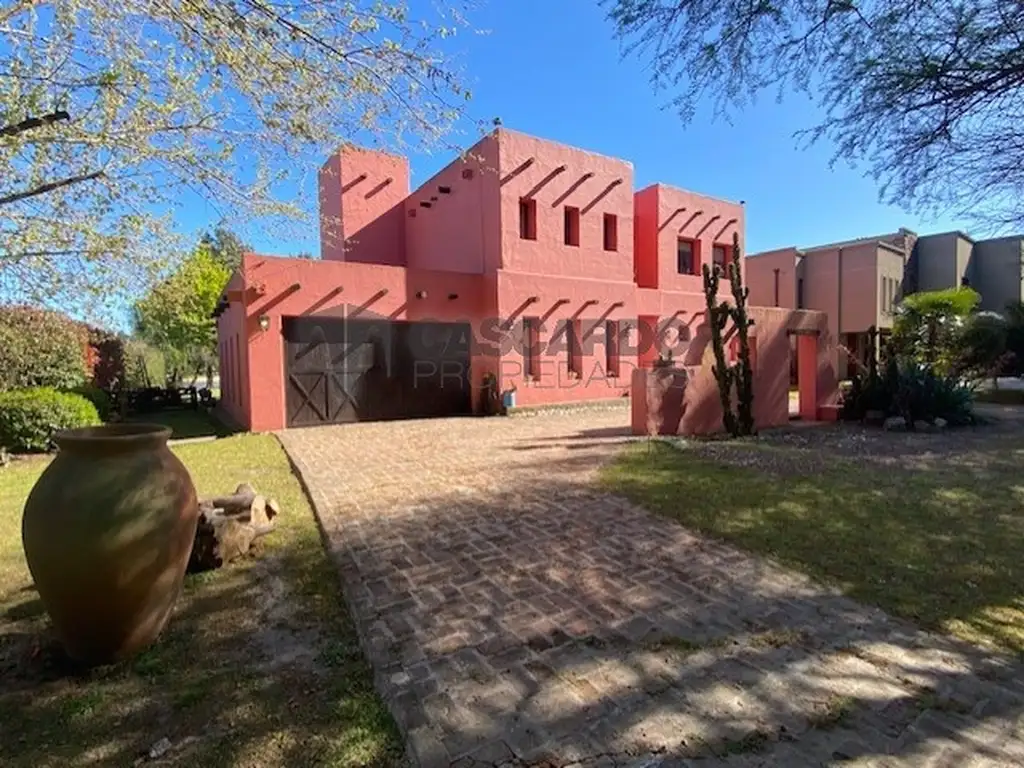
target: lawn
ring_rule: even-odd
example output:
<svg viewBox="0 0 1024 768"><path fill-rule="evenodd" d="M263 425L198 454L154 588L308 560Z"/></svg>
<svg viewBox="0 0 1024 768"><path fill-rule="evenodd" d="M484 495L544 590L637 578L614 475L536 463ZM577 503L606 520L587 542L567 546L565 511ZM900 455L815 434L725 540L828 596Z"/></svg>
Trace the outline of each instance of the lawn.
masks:
<svg viewBox="0 0 1024 768"><path fill-rule="evenodd" d="M201 408L195 409L183 408L181 409L171 409L131 416L127 420L131 422L155 423L170 427L172 431L172 439L184 439L204 437L221 437L229 435L232 431L222 423L213 418L207 410Z"/></svg>
<svg viewBox="0 0 1024 768"><path fill-rule="evenodd" d="M280 446L272 436L246 435L174 448L190 470L202 496L231 491L243 480L279 500L284 510L278 531L268 538L262 556L212 573L190 577L170 625L156 645L130 662L82 674L69 669L46 632L46 622L20 552L20 518L23 501L47 459L26 459L0 470L0 724L0 766L131 765L165 738L170 743L160 765L217 766L389 766L402 764L401 742L388 712L373 690L371 672L361 652L338 586L339 581L326 556L312 512Z"/></svg>
<svg viewBox="0 0 1024 768"><path fill-rule="evenodd" d="M1024 653L1024 477L1019 470L1024 460L1024 431L1016 427L986 433L985 428L944 434L891 436L876 429L873 434L835 427L820 434L833 436L820 442L800 439L795 445L779 439L702 446L659 442L633 444L603 475L604 486L682 524L774 559L842 588L852 596L934 629L948 632L973 641ZM888 440L895 451L871 445L870 440Z"/></svg>

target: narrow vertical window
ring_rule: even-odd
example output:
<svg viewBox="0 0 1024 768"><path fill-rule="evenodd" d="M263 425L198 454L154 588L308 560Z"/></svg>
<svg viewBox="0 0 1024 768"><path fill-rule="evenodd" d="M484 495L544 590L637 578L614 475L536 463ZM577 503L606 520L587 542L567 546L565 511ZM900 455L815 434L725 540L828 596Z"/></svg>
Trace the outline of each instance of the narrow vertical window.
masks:
<svg viewBox="0 0 1024 768"><path fill-rule="evenodd" d="M695 263L695 241L684 239L677 240L677 274L688 275L696 274Z"/></svg>
<svg viewBox="0 0 1024 768"><path fill-rule="evenodd" d="M617 251L617 241L618 237L617 226L617 215L605 213L603 219L603 242L605 251Z"/></svg>
<svg viewBox="0 0 1024 768"><path fill-rule="evenodd" d="M540 379L538 362L539 346L539 318L523 318L523 365L524 375L527 379L536 380Z"/></svg>
<svg viewBox="0 0 1024 768"><path fill-rule="evenodd" d="M606 376L616 378L620 376L620 326L619 321L609 320L605 325L606 365Z"/></svg>
<svg viewBox="0 0 1024 768"><path fill-rule="evenodd" d="M804 309L804 281L802 277L797 280L797 309Z"/></svg>
<svg viewBox="0 0 1024 768"><path fill-rule="evenodd" d="M780 299L779 295L780 279L780 269L775 267L774 272L774 306L778 308Z"/></svg>
<svg viewBox="0 0 1024 768"><path fill-rule="evenodd" d="M520 199L519 204L519 221L520 235L521 239L533 240L537 240L536 201L532 199Z"/></svg>
<svg viewBox="0 0 1024 768"><path fill-rule="evenodd" d="M713 245L712 252L712 257L713 267L720 269L723 273L728 262L728 250L727 246L721 245Z"/></svg>
<svg viewBox="0 0 1024 768"><path fill-rule="evenodd" d="M582 355L578 320L567 320L565 328L568 358L567 366L569 373L574 374L578 376L582 374Z"/></svg>
<svg viewBox="0 0 1024 768"><path fill-rule="evenodd" d="M240 367L239 338L237 334L234 337L234 372L232 386L233 384L233 399L236 404L241 404L241 376Z"/></svg>
<svg viewBox="0 0 1024 768"><path fill-rule="evenodd" d="M887 291L886 278L883 276L881 279L880 292L881 290L880 301L881 313L887 313L888 309L886 301L887 297Z"/></svg>
<svg viewBox="0 0 1024 768"><path fill-rule="evenodd" d="M566 206L564 210L564 241L566 245L579 246L580 242L580 212L578 208Z"/></svg>

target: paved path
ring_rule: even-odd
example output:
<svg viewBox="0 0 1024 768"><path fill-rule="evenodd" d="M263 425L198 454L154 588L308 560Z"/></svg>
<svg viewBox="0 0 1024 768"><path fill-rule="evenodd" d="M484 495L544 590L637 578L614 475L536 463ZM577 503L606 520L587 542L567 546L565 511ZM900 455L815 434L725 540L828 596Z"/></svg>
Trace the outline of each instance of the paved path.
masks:
<svg viewBox="0 0 1024 768"><path fill-rule="evenodd" d="M674 766L931 765L1024 765L1024 677L1019 666L948 639L928 635L763 560L693 534L595 487L595 473L626 441L624 408L524 417L365 424L289 431L280 436L309 487L382 693L405 734L412 759L421 766L624 766L649 768Z"/></svg>

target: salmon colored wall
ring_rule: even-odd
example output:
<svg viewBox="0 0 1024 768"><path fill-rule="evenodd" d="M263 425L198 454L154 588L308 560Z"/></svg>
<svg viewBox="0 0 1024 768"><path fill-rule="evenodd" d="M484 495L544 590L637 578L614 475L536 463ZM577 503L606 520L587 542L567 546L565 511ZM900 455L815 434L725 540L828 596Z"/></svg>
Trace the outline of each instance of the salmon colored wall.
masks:
<svg viewBox="0 0 1024 768"><path fill-rule="evenodd" d="M319 217L321 252L321 260L344 260L344 232L342 224L341 182L341 150L337 150L322 166L318 175Z"/></svg>
<svg viewBox="0 0 1024 768"><path fill-rule="evenodd" d="M634 194L634 274L637 285L644 288L658 288L657 222L658 212L658 186L651 186Z"/></svg>
<svg viewBox="0 0 1024 768"><path fill-rule="evenodd" d="M495 219L498 202L496 178L497 141L492 137L486 137L457 160L418 188L405 203L405 239L407 246L407 262L410 267L480 274L484 273L489 262L495 262L496 233L489 232L484 215L486 210L491 220ZM447 194L440 192L440 186L451 190ZM464 171L470 171L471 178L465 178ZM423 202L430 203L430 208L422 207Z"/></svg>
<svg viewBox="0 0 1024 768"><path fill-rule="evenodd" d="M744 211L742 205L699 195L658 183L655 187L657 198L657 211L656 222L644 218L644 226L648 228L647 237L657 241L658 287L664 290L695 293L702 293L701 267L705 263L710 263L713 244L726 245L731 253L734 233L739 232L741 250L744 246ZM677 245L680 238L695 240L698 244L694 276L680 275L677 268ZM641 264L647 259L641 256ZM637 194L646 194L647 189Z"/></svg>
<svg viewBox="0 0 1024 768"><path fill-rule="evenodd" d="M322 244L322 259L398 265L405 265L404 218L404 203L409 194L409 168L407 159L377 151L353 147L342 147L321 170L319 180L321 207L321 232L331 238L327 245ZM339 215L344 242L344 250L336 248L338 224L334 217Z"/></svg>
<svg viewBox="0 0 1024 768"><path fill-rule="evenodd" d="M251 404L248 421L241 422L256 432L285 427L284 343L282 333L282 318L296 316L353 317L365 312L397 320L428 319L447 322L472 322L488 310L488 298L482 290L479 279L468 275L407 269L393 266L314 261L250 255L244 256L242 268L251 295L257 288L264 294L250 299L245 309L245 331L249 340L247 388ZM471 374L476 398L482 382L483 367L471 360ZM260 314L269 315L271 325L266 332L259 329ZM426 291L426 298L418 299L415 293ZM457 299L447 298L454 293Z"/></svg>
<svg viewBox="0 0 1024 768"><path fill-rule="evenodd" d="M523 317L538 318L542 323L538 358L539 376L531 379L524 374L522 344L513 346L510 338L503 349L508 351L501 360L501 389L517 389L517 405L536 405L557 402L615 398L628 394L630 372L637 364L635 327L631 329L620 345L619 376L608 376L605 322L609 320L636 326L635 288L631 282L615 282L502 272L498 273L498 296L501 318L511 322L510 333L517 339L521 338ZM581 376L575 379L568 371L568 347L564 335L565 322L579 320L582 356ZM538 297L539 301L531 302L531 297Z"/></svg>
<svg viewBox="0 0 1024 768"><path fill-rule="evenodd" d="M501 245L501 269L545 275L557 275L633 282L633 169L630 163L504 129L498 129ZM537 216L537 240L521 240L519 229L519 204L521 197L536 200ZM580 208L580 246L566 245L564 241L564 209L567 205ZM616 252L603 249L603 216L606 212L618 216L618 242ZM531 157L533 161L526 169L519 170Z"/></svg>
<svg viewBox="0 0 1024 768"><path fill-rule="evenodd" d="M827 329L826 318L822 313L755 307L749 311L755 322L751 338L756 350L754 366L754 417L758 429L788 424L789 360L790 350L789 333L797 331L803 370L801 401L807 411L806 418L816 418L820 409L836 403L836 383L830 356L832 341ZM696 329L694 339L688 343L682 356L689 362L681 366L689 375L684 398L684 414L679 427L679 435L712 434L722 431L722 410L717 384L712 371L713 357L708 329L702 325ZM631 385L631 420L633 434L647 434L646 386L651 370L640 368L633 373Z"/></svg>
<svg viewBox="0 0 1024 768"><path fill-rule="evenodd" d="M362 311L396 320L469 321L475 334L471 367L474 409L480 410L484 375L497 374L501 391L515 388L518 406L623 397L629 393L632 370L652 364L661 348L695 371L686 429L702 429L721 417L710 391L702 279L676 274L676 243L679 233L699 240L698 258L710 261L713 242L731 246L733 231L743 234L743 207L657 184L633 196L633 169L629 163L499 128L409 196L406 160L369 150L345 149L327 162L320 177L324 262L247 255L233 282L235 296L218 323L222 370L239 381L237 399L223 405L237 421L255 431L286 426L283 319L292 316L350 317ZM788 412L788 344L785 334L771 328L808 314L784 312L757 329L759 417L773 423ZM524 316L542 321L536 376L525 376L521 334ZM537 240L519 238L519 200L526 197L537 205ZM617 320L621 332L617 375L610 375L604 323ZM565 329L571 321L581 333L580 375L570 375ZM579 246L564 244L564 206L580 208ZM617 249L604 249L604 214L616 215ZM340 210L348 248L337 247L331 222ZM826 364L819 377L819 393L835 393L823 378L833 374ZM259 315L269 316L269 330L259 330ZM720 298L730 300L727 284Z"/></svg>
<svg viewBox="0 0 1024 768"><path fill-rule="evenodd" d="M248 346L244 329L244 313L240 303L232 303L217 319L219 368L221 392L218 407L225 412L230 420L239 425L247 425L249 421L250 394L247 385L248 357ZM244 288L242 275L236 271L227 285L225 291L239 291Z"/></svg>
<svg viewBox="0 0 1024 768"><path fill-rule="evenodd" d="M794 247L761 253L744 260L746 286L749 288L749 301L752 305L770 307L797 308L796 284L797 280L797 251ZM778 304L775 300L775 272L778 268Z"/></svg>

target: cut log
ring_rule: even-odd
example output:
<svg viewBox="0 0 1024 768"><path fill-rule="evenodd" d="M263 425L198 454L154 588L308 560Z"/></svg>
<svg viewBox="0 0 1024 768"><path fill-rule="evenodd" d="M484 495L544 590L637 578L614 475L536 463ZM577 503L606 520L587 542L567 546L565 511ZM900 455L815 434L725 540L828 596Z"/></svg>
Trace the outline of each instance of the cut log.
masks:
<svg viewBox="0 0 1024 768"><path fill-rule="evenodd" d="M265 499L247 484L240 484L232 496L204 499L199 502L199 520L189 564L189 572L198 572L217 568L238 558L249 554L256 540L272 532L275 528L274 518L281 512L277 501Z"/></svg>

